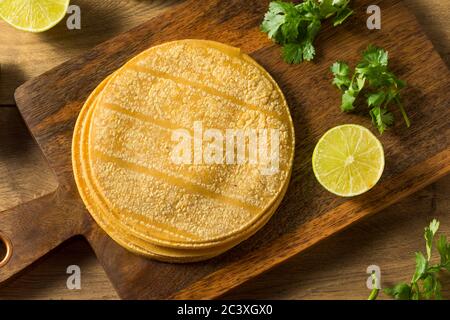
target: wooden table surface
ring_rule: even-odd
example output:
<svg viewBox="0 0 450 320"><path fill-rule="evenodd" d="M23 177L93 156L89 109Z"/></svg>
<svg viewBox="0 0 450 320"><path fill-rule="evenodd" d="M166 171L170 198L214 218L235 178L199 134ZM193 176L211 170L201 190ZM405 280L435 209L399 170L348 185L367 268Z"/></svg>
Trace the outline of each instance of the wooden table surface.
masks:
<svg viewBox="0 0 450 320"><path fill-rule="evenodd" d="M374 264L381 268L382 287L398 281L408 281L414 269L414 251L424 250L423 229L432 218L437 217L441 222L441 231L450 237L450 175L439 181L381 212L332 237L275 269L247 283L230 293L224 298L295 299L365 299L369 292L365 285L367 277L366 268ZM0 20L0 212L21 202L33 199L54 187L53 176L39 150L28 133L13 103L13 91L19 84L85 51L117 34L129 29L164 11L175 1L103 0L78 0L71 3L80 6L82 15L82 30L67 31L64 22L46 33L36 35L17 31ZM75 238L67 242L0 288L0 299L118 299L115 292L89 246L82 238ZM450 68L450 3L437 0L404 0L416 15L438 51ZM69 290L66 285L67 277L66 270L69 265L78 265L81 269L81 290ZM450 277L444 279L444 296L450 299Z"/></svg>

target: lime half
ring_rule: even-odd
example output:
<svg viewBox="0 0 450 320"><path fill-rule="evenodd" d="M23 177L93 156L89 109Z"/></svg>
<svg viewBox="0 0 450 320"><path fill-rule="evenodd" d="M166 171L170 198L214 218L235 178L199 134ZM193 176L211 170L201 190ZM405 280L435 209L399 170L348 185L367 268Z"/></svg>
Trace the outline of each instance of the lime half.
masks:
<svg viewBox="0 0 450 320"><path fill-rule="evenodd" d="M381 176L384 169L384 153L382 145L378 139L366 128L359 125L349 124L335 127L326 132L321 138L317 144L314 151L312 160L313 170L316 177L320 184L329 191L337 195L347 197L359 195L369 190L377 183Z"/></svg>
<svg viewBox="0 0 450 320"><path fill-rule="evenodd" d="M33 32L42 32L51 28L63 19L66 14L69 3L69 0L0 0L0 17L15 28L26 31Z"/></svg>

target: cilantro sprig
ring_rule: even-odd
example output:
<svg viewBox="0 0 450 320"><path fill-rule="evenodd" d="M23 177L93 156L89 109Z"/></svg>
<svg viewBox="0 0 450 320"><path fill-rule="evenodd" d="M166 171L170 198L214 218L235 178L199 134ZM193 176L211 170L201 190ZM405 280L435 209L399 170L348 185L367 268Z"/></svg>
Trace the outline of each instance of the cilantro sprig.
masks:
<svg viewBox="0 0 450 320"><path fill-rule="evenodd" d="M362 59L357 65L352 75L348 64L339 60L331 66L331 71L334 76L333 83L342 93L342 97L341 110L345 112L352 112L356 108L355 103L360 93L364 91L366 94L366 99L372 121L381 134L390 126L394 124L394 117L388 108L394 102L399 108L407 127L410 127L410 121L407 115L401 100L400 92L407 84L398 78L389 70L388 63L388 51L370 44L369 47L362 53Z"/></svg>
<svg viewBox="0 0 450 320"><path fill-rule="evenodd" d="M439 279L440 272L445 271L450 272L450 244L445 236L441 235L437 241L433 240L439 228L440 223L435 218L425 229L424 236L426 244L426 256L421 252L416 252L415 257L416 267L410 283L399 283L392 287L384 290L384 293L398 300L440 299L442 299L441 290L442 285ZM435 244L440 256L440 262L436 264L431 264L432 252L433 244ZM369 298L375 299L376 295L373 291Z"/></svg>
<svg viewBox="0 0 450 320"><path fill-rule="evenodd" d="M288 63L300 63L305 60L309 61L313 59L315 55L314 40L320 30L323 20L334 16L333 25L336 26L345 21L353 12L348 6L350 0L304 0L302 3L296 4L290 2L278 1L272 1L261 25L261 30L266 33L270 39L283 46L282 51L283 59Z"/></svg>

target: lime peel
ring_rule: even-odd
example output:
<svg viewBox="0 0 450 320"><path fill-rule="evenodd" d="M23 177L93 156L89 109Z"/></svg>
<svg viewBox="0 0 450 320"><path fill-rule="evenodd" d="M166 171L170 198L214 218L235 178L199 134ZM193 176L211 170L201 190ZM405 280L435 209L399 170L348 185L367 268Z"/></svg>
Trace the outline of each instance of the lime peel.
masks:
<svg viewBox="0 0 450 320"><path fill-rule="evenodd" d="M320 139L315 148L312 159L313 170L316 177L320 184L331 193L345 197L350 197L359 195L371 189L379 180L383 172L385 163L383 147L379 140L366 128L362 126L353 124L348 124L335 127L327 131Z"/></svg>
<svg viewBox="0 0 450 320"><path fill-rule="evenodd" d="M0 17L12 26L20 30L31 32L42 32L48 30L56 25L65 17L69 4L69 0L0 0Z"/></svg>

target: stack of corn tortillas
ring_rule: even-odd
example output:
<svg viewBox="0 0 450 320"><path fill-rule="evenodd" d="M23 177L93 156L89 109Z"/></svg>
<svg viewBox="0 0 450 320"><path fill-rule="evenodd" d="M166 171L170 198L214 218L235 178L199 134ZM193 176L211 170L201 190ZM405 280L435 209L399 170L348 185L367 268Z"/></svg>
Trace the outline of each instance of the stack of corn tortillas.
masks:
<svg viewBox="0 0 450 320"><path fill-rule="evenodd" d="M73 164L75 179L82 198L92 216L110 237L130 251L163 261L174 262L187 262L204 260L220 254L242 242L264 226L276 210L286 191L291 172L294 149L294 131L287 104L278 86L266 71L253 60L236 48L215 42L202 40L180 40L153 47L134 58L101 83L86 101L76 124L73 140ZM275 162L261 161L262 153L255 152L260 158L250 158L250 148L242 153L245 157L237 161L237 139L228 145L223 138L230 132L260 132L258 143L251 146L260 148L265 143L270 155L278 156ZM180 149L180 142L191 142L192 149L185 149L181 163L175 156ZM199 125L204 132L212 128L209 141L204 142L204 135L199 135ZM269 131L278 133L278 139L262 138Z"/></svg>

